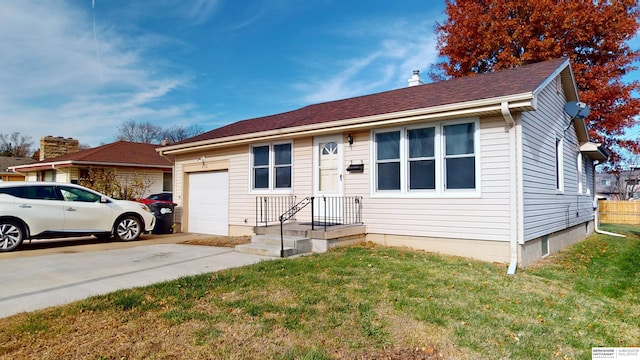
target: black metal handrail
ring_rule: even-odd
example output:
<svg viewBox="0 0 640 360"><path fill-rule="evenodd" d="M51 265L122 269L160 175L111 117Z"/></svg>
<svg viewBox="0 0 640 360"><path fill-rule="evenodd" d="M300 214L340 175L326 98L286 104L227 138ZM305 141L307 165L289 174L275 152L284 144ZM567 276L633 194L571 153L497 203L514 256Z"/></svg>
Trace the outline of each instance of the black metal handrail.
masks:
<svg viewBox="0 0 640 360"><path fill-rule="evenodd" d="M282 214L279 216L279 220L282 224L285 221L289 220L294 217L297 213L303 209L308 205L313 203L313 201L314 197L307 197L297 203ZM313 212L313 207L312 210Z"/></svg>
<svg viewBox="0 0 640 360"><path fill-rule="evenodd" d="M284 232L283 230L284 222L292 218L299 212L307 206L307 205L312 204L311 210L313 219L313 205L314 197L305 197L304 199L297 203L295 205L279 216L280 228L281 249L280 254L280 258L284 257ZM313 224L312 227L313 230Z"/></svg>

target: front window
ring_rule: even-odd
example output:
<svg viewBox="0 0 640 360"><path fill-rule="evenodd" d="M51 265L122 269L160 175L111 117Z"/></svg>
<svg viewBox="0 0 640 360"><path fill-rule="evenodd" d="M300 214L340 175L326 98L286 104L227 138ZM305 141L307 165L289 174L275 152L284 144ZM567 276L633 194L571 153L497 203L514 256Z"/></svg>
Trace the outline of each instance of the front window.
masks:
<svg viewBox="0 0 640 360"><path fill-rule="evenodd" d="M377 190L396 190L400 189L400 131L375 134L376 138L377 152L376 150L377 159L376 163L378 176L377 179Z"/></svg>
<svg viewBox="0 0 640 360"><path fill-rule="evenodd" d="M435 153L435 127L429 127L431 128L411 129L407 131L409 147L408 161L409 177L409 189L413 190L418 189L435 189L436 184Z"/></svg>
<svg viewBox="0 0 640 360"><path fill-rule="evenodd" d="M274 157L275 179L275 188L291 188L291 179L292 171L291 162L292 164L291 144L279 144L273 146L274 150Z"/></svg>
<svg viewBox="0 0 640 360"><path fill-rule="evenodd" d="M163 191L171 191L174 189L172 188L173 182L173 174L171 173L163 173Z"/></svg>
<svg viewBox="0 0 640 360"><path fill-rule="evenodd" d="M55 171L53 170L45 170L37 173L37 180L39 181L50 182L54 182L55 180Z"/></svg>
<svg viewBox="0 0 640 360"><path fill-rule="evenodd" d="M374 131L375 185L374 192L381 194L442 194L448 192L476 192L478 188L477 169L478 128L477 121L451 123L447 122L398 129Z"/></svg>
<svg viewBox="0 0 640 360"><path fill-rule="evenodd" d="M445 176L447 189L471 189L475 188L475 162L474 139L474 123L467 123L455 125L444 126L445 156Z"/></svg>
<svg viewBox="0 0 640 360"><path fill-rule="evenodd" d="M279 144L273 144L256 146L252 147L252 188L255 190L263 190L290 189L292 186L292 143L281 143Z"/></svg>

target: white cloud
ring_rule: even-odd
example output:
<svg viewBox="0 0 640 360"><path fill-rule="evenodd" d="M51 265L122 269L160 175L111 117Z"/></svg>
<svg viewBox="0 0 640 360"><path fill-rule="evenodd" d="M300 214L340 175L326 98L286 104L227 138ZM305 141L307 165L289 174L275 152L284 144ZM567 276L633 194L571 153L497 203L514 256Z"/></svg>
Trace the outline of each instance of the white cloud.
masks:
<svg viewBox="0 0 640 360"><path fill-rule="evenodd" d="M344 37L348 41L356 44L363 39L377 39L372 50L363 52L359 57L355 57L330 66L325 66L326 70L322 74L309 76L310 81L296 84L295 88L306 93L302 101L309 103L315 103L368 94L374 92L388 90L404 86L414 70L425 70L437 60L436 39L432 30L433 26L433 20L410 22L405 20L391 21L387 19L384 26L380 26L381 21L373 21L359 24L349 29L340 29L339 35ZM328 74L328 77L320 77Z"/></svg>
<svg viewBox="0 0 640 360"><path fill-rule="evenodd" d="M98 23L94 34L90 2L83 8L74 7L79 2L22 0L1 2L0 7L0 106L1 133L18 131L36 141L43 135L73 137L91 145L110 140L115 136L117 126L127 120L169 119L182 116L194 106L187 104L178 106L164 107L158 102L189 82L185 77L165 75L143 56L144 52L164 41L158 37L128 37L106 24ZM203 16L210 13L215 2L205 1L192 4Z"/></svg>
<svg viewBox="0 0 640 360"><path fill-rule="evenodd" d="M188 1L180 0L175 2L174 6L181 15L187 21L192 25L199 25L209 20L217 11L221 2L220 0L190 0Z"/></svg>

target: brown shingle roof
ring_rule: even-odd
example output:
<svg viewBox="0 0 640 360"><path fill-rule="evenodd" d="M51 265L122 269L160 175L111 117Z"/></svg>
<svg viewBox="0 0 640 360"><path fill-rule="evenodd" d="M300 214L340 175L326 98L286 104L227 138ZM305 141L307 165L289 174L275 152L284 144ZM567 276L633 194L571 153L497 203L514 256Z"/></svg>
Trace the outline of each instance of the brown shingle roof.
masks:
<svg viewBox="0 0 640 360"><path fill-rule="evenodd" d="M52 163L66 162L88 164L113 164L151 166L157 167L172 168L172 163L158 154L155 150L160 145L122 141L112 143L89 149L52 158L31 165L35 166Z"/></svg>
<svg viewBox="0 0 640 360"><path fill-rule="evenodd" d="M272 130L329 122L438 106L533 92L567 59L561 58L501 71L409 87L363 96L311 105L288 112L236 122L193 137L182 142L187 143Z"/></svg>

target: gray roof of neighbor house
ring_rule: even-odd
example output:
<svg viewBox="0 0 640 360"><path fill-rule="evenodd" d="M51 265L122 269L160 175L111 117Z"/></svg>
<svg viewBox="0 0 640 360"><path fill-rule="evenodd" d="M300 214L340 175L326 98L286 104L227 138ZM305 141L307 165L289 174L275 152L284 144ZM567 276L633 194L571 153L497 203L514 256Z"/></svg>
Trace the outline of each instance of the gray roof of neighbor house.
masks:
<svg viewBox="0 0 640 360"><path fill-rule="evenodd" d="M293 111L236 122L193 137L178 144L182 144L232 136L341 120L359 118L381 114L394 113L416 109L428 108L452 104L463 103L518 94L531 93L547 80L565 61L568 65L568 59L561 58L501 71L409 87L368 95L310 105Z"/></svg>
<svg viewBox="0 0 640 360"><path fill-rule="evenodd" d="M53 165L61 167L66 166L80 165L115 166L138 167L153 168L172 169L173 163L160 155L155 150L160 145L122 141L112 143L89 149L67 154L28 165L16 166L15 169L20 172L49 168Z"/></svg>
<svg viewBox="0 0 640 360"><path fill-rule="evenodd" d="M10 167L27 164L35 163L37 160L31 158L25 157L2 156L1 156L0 157L0 173L13 172L8 168Z"/></svg>

